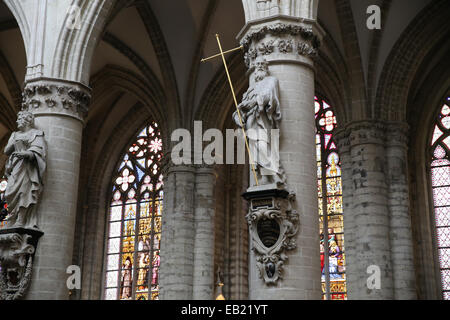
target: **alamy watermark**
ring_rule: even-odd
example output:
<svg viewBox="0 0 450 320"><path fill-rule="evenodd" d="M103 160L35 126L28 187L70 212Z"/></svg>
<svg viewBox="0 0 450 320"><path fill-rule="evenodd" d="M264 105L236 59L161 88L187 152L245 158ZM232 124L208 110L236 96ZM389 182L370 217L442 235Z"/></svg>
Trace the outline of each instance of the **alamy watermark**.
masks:
<svg viewBox="0 0 450 320"><path fill-rule="evenodd" d="M79 266L75 265L71 265L66 269L66 273L70 275L67 280L66 283L68 289L71 290L80 290L81 288L81 269Z"/></svg>
<svg viewBox="0 0 450 320"><path fill-rule="evenodd" d="M372 5L367 8L366 14L370 15L367 20L366 25L369 30L380 30L381 28L381 10L379 6L377 5Z"/></svg>
<svg viewBox="0 0 450 320"><path fill-rule="evenodd" d="M81 28L81 9L78 5L73 5L68 8L67 13L67 18L65 24L66 28L73 30L73 29L80 30Z"/></svg>
<svg viewBox="0 0 450 320"><path fill-rule="evenodd" d="M371 274L370 275L367 279L367 288L371 290L380 290L381 288L381 270L379 266L376 265L372 265L367 268L367 274Z"/></svg>
<svg viewBox="0 0 450 320"><path fill-rule="evenodd" d="M172 148L171 157L172 162L176 165L207 164L207 165L222 164L246 164L246 155L250 149L250 155L248 163L252 164L256 164L263 168L270 167L277 167L279 164L279 145L280 129L274 129L269 130L261 129L250 129L246 131L246 135L248 143L248 150L246 145L242 129L227 129L224 136L222 131L215 129L209 129L203 132L203 126L201 121L194 121L194 132L193 137L189 130L185 129L176 129L171 136L171 141L177 144ZM269 170L266 174L262 169L262 174L271 175Z"/></svg>

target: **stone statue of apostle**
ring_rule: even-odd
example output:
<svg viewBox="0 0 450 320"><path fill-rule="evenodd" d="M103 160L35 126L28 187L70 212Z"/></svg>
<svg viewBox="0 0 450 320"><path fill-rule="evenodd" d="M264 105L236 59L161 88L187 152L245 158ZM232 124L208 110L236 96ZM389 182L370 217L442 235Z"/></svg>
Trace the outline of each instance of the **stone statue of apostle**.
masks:
<svg viewBox="0 0 450 320"><path fill-rule="evenodd" d="M26 111L19 112L17 121L18 131L13 132L4 151L8 158L5 168L5 172L8 183L5 192L5 198L9 208L8 227L38 228L37 225L36 206L43 188L43 178L46 168L47 148L44 136L44 132L35 128L34 123L34 115Z"/></svg>
<svg viewBox="0 0 450 320"><path fill-rule="evenodd" d="M281 118L281 113L279 97L279 82L276 77L270 76L268 68L268 62L264 59L258 57L255 62L255 81L244 94L242 101L238 107L248 137L250 152L254 164L256 164L256 170L258 179L262 185L272 183L281 184L285 183L284 171L282 169L280 164L279 145L279 130ZM239 116L236 111L232 117L237 125L241 126Z"/></svg>

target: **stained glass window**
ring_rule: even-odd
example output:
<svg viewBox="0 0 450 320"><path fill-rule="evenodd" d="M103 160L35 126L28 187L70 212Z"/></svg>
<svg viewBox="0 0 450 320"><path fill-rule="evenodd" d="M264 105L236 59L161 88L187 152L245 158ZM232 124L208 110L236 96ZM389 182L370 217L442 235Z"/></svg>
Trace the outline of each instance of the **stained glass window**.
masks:
<svg viewBox="0 0 450 320"><path fill-rule="evenodd" d="M440 110L435 126L432 139L431 170L431 179L433 192L434 208L436 227L437 243L440 267L443 296L444 300L450 300L450 106L450 97L448 97Z"/></svg>
<svg viewBox="0 0 450 320"><path fill-rule="evenodd" d="M0 215L2 215L1 217L6 219L6 217L3 217L4 212L5 213L7 213L7 205L5 199L4 194L6 190L7 184L7 180L3 178L1 179L0 180ZM8 222L4 220L0 222L0 228L5 227L6 227L7 223Z"/></svg>
<svg viewBox="0 0 450 320"><path fill-rule="evenodd" d="M127 148L126 152L122 157L112 184L112 193L109 211L108 224L107 254L105 262L105 282L104 299L109 300L158 300L159 292L159 284L158 280L160 261L161 222L163 203L163 179L160 169L161 160L163 156L161 134L157 123L153 123L141 130L132 144Z"/></svg>
<svg viewBox="0 0 450 320"><path fill-rule="evenodd" d="M318 180L320 239L320 252L321 262L323 299L330 300L347 300L345 266L344 232L342 194L341 163L336 142L334 138L333 131L337 125L335 114L333 108L323 99L315 96L316 140L317 170Z"/></svg>

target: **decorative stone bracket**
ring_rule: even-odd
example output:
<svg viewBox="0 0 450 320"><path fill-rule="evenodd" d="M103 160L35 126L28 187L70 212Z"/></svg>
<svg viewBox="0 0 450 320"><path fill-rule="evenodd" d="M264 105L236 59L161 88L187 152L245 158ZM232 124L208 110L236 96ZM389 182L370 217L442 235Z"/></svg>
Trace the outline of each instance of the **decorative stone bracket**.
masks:
<svg viewBox="0 0 450 320"><path fill-rule="evenodd" d="M267 285L275 285L282 276L283 267L285 262L288 258L287 251L297 248L295 237L298 231L299 225L299 215L296 211L292 209L292 202L295 198L295 194L279 189L267 189L263 190L246 192L243 197L250 201L250 208L246 218L249 225L253 251L256 256L256 262L260 276Z"/></svg>
<svg viewBox="0 0 450 320"><path fill-rule="evenodd" d="M44 233L38 230L19 228L12 228L10 229L0 229L0 300L16 300L23 297L30 284L32 275L33 260L37 245L40 238Z"/></svg>

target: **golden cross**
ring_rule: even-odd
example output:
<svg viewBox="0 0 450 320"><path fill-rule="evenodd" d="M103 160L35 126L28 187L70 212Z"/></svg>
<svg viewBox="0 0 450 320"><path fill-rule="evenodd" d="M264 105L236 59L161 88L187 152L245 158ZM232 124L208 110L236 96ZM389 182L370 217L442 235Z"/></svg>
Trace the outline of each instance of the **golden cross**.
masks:
<svg viewBox="0 0 450 320"><path fill-rule="evenodd" d="M239 50L244 48L242 46L223 52L221 44L218 33L216 37L220 52L220 53L207 58L202 59L201 62L204 62L217 57L221 56L222 58L225 69L228 79L237 112L242 130L244 137L247 150L255 181L257 186L259 185L255 167L250 150L245 129L239 108L234 89L229 72L225 57L225 54Z"/></svg>

